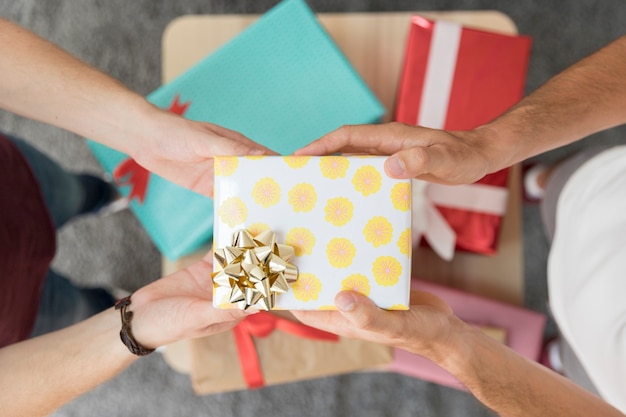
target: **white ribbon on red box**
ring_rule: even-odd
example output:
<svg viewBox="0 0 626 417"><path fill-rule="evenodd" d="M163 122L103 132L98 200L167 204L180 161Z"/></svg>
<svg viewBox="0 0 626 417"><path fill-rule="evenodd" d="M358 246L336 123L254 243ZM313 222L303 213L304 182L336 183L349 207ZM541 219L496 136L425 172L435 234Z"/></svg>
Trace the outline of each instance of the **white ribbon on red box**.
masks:
<svg viewBox="0 0 626 417"><path fill-rule="evenodd" d="M503 216L506 210L508 190L504 188L480 184L449 186L417 180L412 180L412 234L413 244L417 245L423 236L431 247L442 259L449 261L453 259L456 239L456 234L436 207L436 205ZM462 25L454 22L436 21L434 24L425 76L424 85L417 120L417 125L437 129L444 129L462 33Z"/></svg>
<svg viewBox="0 0 626 417"><path fill-rule="evenodd" d="M453 185L443 185L420 180L412 180L412 234L413 246L417 245L423 236L431 247L442 259L449 261L453 259L456 240L456 234L436 207L436 205L465 210L497 215L503 215L506 210L509 189L481 184Z"/></svg>
<svg viewBox="0 0 626 417"><path fill-rule="evenodd" d="M417 120L418 125L435 129L444 129L450 97L462 31L462 26L457 23L445 21L436 21L434 24L425 75L423 90Z"/></svg>

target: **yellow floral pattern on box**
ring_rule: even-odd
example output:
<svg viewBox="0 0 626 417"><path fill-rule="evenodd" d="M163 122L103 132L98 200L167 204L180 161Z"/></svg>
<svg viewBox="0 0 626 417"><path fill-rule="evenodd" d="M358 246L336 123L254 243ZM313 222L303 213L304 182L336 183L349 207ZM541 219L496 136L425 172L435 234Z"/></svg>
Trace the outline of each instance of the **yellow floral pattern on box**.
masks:
<svg viewBox="0 0 626 417"><path fill-rule="evenodd" d="M341 178L345 177L349 164L349 160L345 157L333 156L328 156L328 157L320 159L320 168L323 176L330 179L334 179Z"/></svg>
<svg viewBox="0 0 626 417"><path fill-rule="evenodd" d="M366 296L370 295L370 287L368 278L362 274L352 274L343 280L341 284L341 290L349 290L358 292Z"/></svg>
<svg viewBox="0 0 626 417"><path fill-rule="evenodd" d="M411 242L412 236L411 229L407 227L402 233L398 239L397 244L401 254L408 256L407 257L411 255L412 247L412 240Z"/></svg>
<svg viewBox="0 0 626 417"><path fill-rule="evenodd" d="M408 309L410 288L411 228L411 194L410 181L391 179L384 174L385 157L371 156L348 156L300 157L294 156L226 157L216 156L215 161L215 188L214 249L230 246L234 232L246 227L253 236L268 230L275 232L276 242L292 246L295 255L289 261L298 267L298 278L285 293L276 296L276 309L334 309L334 298L341 290L354 290L366 295L383 309ZM227 308L229 287L214 287L214 302L216 307Z"/></svg>
<svg viewBox="0 0 626 417"><path fill-rule="evenodd" d="M256 236L261 233L265 231L270 230L270 226L265 223L259 222L255 223L254 223L247 227L247 230L253 235L251 236Z"/></svg>
<svg viewBox="0 0 626 417"><path fill-rule="evenodd" d="M401 211L406 211L410 210L411 198L411 185L406 183L399 183L394 185L391 191L391 196L394 208Z"/></svg>
<svg viewBox="0 0 626 417"><path fill-rule="evenodd" d="M380 216L376 216L369 220L364 229L363 232L365 239L375 247L388 244L391 240L393 236L393 227L386 217Z"/></svg>
<svg viewBox="0 0 626 417"><path fill-rule="evenodd" d="M402 267L396 258L389 256L382 256L375 259L372 267L372 271L375 279L378 284L384 286L392 286L396 284L402 272Z"/></svg>
<svg viewBox="0 0 626 417"><path fill-rule="evenodd" d="M348 198L342 197L336 197L328 200L325 207L325 220L336 226L342 226L349 222L353 215L354 205Z"/></svg>
<svg viewBox="0 0 626 417"><path fill-rule="evenodd" d="M238 164L238 159L235 157L224 157L219 159L219 161L214 161L214 170L215 176L229 176L233 174L237 168Z"/></svg>
<svg viewBox="0 0 626 417"><path fill-rule="evenodd" d="M284 162L290 167L293 168L301 168L305 166L309 161L311 157L305 156L298 157L294 156L287 156L283 157Z"/></svg>
<svg viewBox="0 0 626 417"><path fill-rule="evenodd" d="M322 287L322 283L314 274L308 273L301 273L296 281L292 284L291 288L295 295L296 299L300 300L305 302L317 299Z"/></svg>
<svg viewBox="0 0 626 417"><path fill-rule="evenodd" d="M255 202L265 208L269 207L278 203L280 199L280 195L281 189L279 184L275 180L271 178L266 177L259 180L255 185L252 192L252 195Z"/></svg>
<svg viewBox="0 0 626 417"><path fill-rule="evenodd" d="M312 184L306 183L301 183L294 186L289 192L289 202L293 208L294 211L307 212L312 210L315 205L317 201L317 195L315 189Z"/></svg>
<svg viewBox="0 0 626 417"><path fill-rule="evenodd" d="M336 268L345 268L351 265L354 257L356 253L356 249L353 243L349 239L343 238L332 238L327 246L326 251L329 263Z"/></svg>
<svg viewBox="0 0 626 417"><path fill-rule="evenodd" d="M379 191L382 181L382 177L379 171L371 165L366 165L357 170L352 181L355 190L365 196L373 194Z"/></svg>
<svg viewBox="0 0 626 417"><path fill-rule="evenodd" d="M247 216L247 207L241 199L237 197L230 197L223 202L220 206L217 212L220 220L231 227L241 224L246 220Z"/></svg>
<svg viewBox="0 0 626 417"><path fill-rule="evenodd" d="M315 236L309 229L301 227L297 227L289 230L286 236L285 243L288 245L293 247L296 256L310 255L314 246L316 242Z"/></svg>

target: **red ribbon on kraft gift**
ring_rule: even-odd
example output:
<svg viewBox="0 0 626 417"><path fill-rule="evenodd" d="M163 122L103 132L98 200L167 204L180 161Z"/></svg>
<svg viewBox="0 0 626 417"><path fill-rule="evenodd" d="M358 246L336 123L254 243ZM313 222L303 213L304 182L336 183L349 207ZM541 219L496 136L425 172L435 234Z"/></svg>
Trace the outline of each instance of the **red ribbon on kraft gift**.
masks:
<svg viewBox="0 0 626 417"><path fill-rule="evenodd" d="M299 322L292 321L267 312L261 311L261 312L248 316L233 329L239 357L244 378L248 387L253 389L263 387L265 384L260 363L254 342L253 337L267 337L276 329L281 330L285 332L299 337L323 341L337 342L340 338L335 334L310 327Z"/></svg>

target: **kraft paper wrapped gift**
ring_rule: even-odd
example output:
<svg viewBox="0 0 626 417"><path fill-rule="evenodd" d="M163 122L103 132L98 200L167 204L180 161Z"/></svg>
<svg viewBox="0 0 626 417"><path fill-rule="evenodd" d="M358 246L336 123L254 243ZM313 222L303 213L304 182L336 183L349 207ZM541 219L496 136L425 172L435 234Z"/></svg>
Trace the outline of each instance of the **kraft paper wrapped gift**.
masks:
<svg viewBox="0 0 626 417"><path fill-rule="evenodd" d="M513 36L465 27L458 23L442 20L434 21L418 16L413 16L411 23L394 117L396 121L438 129L455 130L468 130L488 122L497 117L523 97L531 46L531 39L526 36ZM447 198L445 202L435 202L437 210L449 225L443 234L453 233L454 249L489 255L496 253L501 219L506 206L506 198L503 205L500 197L494 195L492 204L480 204L484 193L499 194L506 192L509 170L506 169L486 176L477 182L477 194L471 197L472 188L464 187L464 199ZM436 251L445 259L450 259L452 254L448 238L443 237ZM458 188L449 185L450 190L444 192L450 197ZM418 242L422 235L416 232L413 240ZM436 185L438 194L444 186Z"/></svg>
<svg viewBox="0 0 626 417"><path fill-rule="evenodd" d="M512 305L418 279L412 279L412 289L429 292L437 296L450 305L457 316L463 320L485 330L488 335L499 336L503 330L506 335L504 343L518 353L530 359L535 360L539 358L543 337L546 315L517 306ZM394 359L385 368L391 371L459 389L466 389L456 378L434 363L424 358L401 349L394 349ZM494 334L493 329L500 330Z"/></svg>
<svg viewBox="0 0 626 417"><path fill-rule="evenodd" d="M280 3L233 39L184 73L148 96L149 101L160 107L194 120L211 122L238 131L281 154L288 154L344 124L375 123L384 115L385 110L302 0L287 0ZM92 151L105 170L120 181L120 192L133 198L131 208L163 255L173 261L210 243L213 232L213 200L178 186L142 168L126 155L93 142L89 142Z"/></svg>
<svg viewBox="0 0 626 417"><path fill-rule="evenodd" d="M353 289L370 297L379 307L387 309L407 309L409 304L411 241L411 198L410 181L391 179L385 175L383 167L385 157L355 156L295 157L264 156L260 157L215 157L215 178L214 303L217 307L232 308L237 303L242 309L254 305L259 308L316 310L334 308L334 296L343 289ZM233 237L245 229L255 238L256 245L264 249L255 249L251 242L241 245ZM286 274L271 278L266 268L275 263L282 267ZM268 234L273 234L278 249L274 250L273 243L264 241ZM288 271L297 269L297 280L291 282ZM293 257L285 250L285 246L293 250ZM266 258L271 247L273 258ZM250 254L255 261L245 260ZM262 268L263 274L254 273Z"/></svg>
<svg viewBox="0 0 626 417"><path fill-rule="evenodd" d="M199 395L258 388L269 385L280 384L383 367L390 363L393 358L392 349L385 346L353 339L342 338L305 326L298 322L287 312L262 312L248 317L231 332L226 332L207 337L186 341L186 349L170 352L166 351L166 360L189 373L194 391ZM182 367L178 364L187 361Z"/></svg>

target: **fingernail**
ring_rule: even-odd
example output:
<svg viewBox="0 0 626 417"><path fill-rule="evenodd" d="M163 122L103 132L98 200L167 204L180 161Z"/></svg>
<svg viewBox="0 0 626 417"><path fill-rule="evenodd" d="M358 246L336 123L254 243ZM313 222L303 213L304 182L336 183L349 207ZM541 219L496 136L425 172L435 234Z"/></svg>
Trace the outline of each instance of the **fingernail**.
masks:
<svg viewBox="0 0 626 417"><path fill-rule="evenodd" d="M342 311L349 312L353 310L356 302L355 297L348 293L344 293L337 296L337 297L335 301L336 306Z"/></svg>
<svg viewBox="0 0 626 417"><path fill-rule="evenodd" d="M393 176L399 176L404 175L406 168L405 164L402 160L396 157L391 157L387 159L386 166L389 174Z"/></svg>
<svg viewBox="0 0 626 417"><path fill-rule="evenodd" d="M266 152L262 149L252 149L249 153L249 155L264 155L265 153Z"/></svg>

